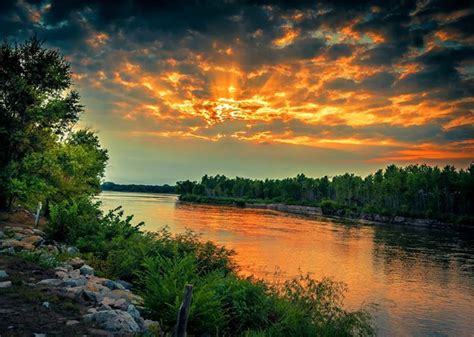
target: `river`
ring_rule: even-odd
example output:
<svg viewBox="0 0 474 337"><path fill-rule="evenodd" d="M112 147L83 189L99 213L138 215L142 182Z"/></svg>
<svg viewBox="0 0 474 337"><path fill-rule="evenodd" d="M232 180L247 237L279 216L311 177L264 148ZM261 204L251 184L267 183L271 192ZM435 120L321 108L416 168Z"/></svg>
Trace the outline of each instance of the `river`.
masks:
<svg viewBox="0 0 474 337"><path fill-rule="evenodd" d="M330 277L347 285L346 307L352 309L371 303L377 303L374 319L379 336L474 336L474 237L473 233L385 225L373 226L339 223L325 219L319 220L279 213L274 211L179 203L175 195L113 192L103 192L99 197L105 210L122 205L127 214L135 214L135 221L145 221L145 230L154 231L166 225L174 233L182 232L187 228L202 233L202 237L235 250L237 254L235 258L243 274L252 274L270 281L291 278L302 272L309 273L315 278Z"/></svg>

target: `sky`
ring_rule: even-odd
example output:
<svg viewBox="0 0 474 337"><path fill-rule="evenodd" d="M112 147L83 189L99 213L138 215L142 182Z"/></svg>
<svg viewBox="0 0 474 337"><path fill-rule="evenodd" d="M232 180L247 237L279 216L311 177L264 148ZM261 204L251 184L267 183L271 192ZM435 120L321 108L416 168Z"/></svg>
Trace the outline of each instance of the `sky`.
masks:
<svg viewBox="0 0 474 337"><path fill-rule="evenodd" d="M466 167L474 160L474 6L468 1L330 1L136 1L126 0L104 1L61 0L31 1L0 1L0 38L20 42L35 34L49 47L58 48L71 63L75 88L79 91L85 109L80 124L97 132L110 157L106 180L122 183L173 183L178 180L197 179L206 173L257 178L280 178L303 173L309 176L333 175L348 172L365 175L389 164L407 165L420 163Z"/></svg>

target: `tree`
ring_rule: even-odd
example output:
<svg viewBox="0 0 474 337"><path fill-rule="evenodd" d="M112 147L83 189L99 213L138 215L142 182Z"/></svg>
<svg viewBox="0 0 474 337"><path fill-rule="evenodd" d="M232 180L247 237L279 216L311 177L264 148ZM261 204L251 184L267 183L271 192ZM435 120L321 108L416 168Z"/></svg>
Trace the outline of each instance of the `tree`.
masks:
<svg viewBox="0 0 474 337"><path fill-rule="evenodd" d="M71 132L72 127L76 124L83 109L79 102L79 94L71 88L72 83L70 65L58 51L44 48L42 42L34 37L22 44L11 44L4 42L0 47L0 208L10 208L15 200L37 199L52 200L83 195L91 195L98 192L100 187L100 180L103 176L107 159L107 152L101 148L96 136L90 131Z"/></svg>

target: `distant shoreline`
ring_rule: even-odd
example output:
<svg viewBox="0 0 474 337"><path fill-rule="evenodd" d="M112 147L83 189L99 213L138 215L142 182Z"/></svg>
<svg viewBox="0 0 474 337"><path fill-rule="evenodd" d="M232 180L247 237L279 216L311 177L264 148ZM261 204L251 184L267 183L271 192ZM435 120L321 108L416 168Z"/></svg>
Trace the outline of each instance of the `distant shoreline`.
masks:
<svg viewBox="0 0 474 337"><path fill-rule="evenodd" d="M400 216L391 216L376 214L364 214L366 213L343 215L344 210L336 210L334 214L325 214L321 207L314 206L294 205L289 205L281 203L263 203L245 202L238 200L233 202L230 198L215 198L210 197L200 200L187 200L186 196L180 196L179 201L183 203L196 204L208 204L218 206L226 206L239 208L260 209L266 209L289 214L294 214L317 219L318 218L333 219L331 220L346 221L369 225L394 225L415 227L428 228L447 228L468 229L468 226L456 225L451 223L447 223L434 219L429 219L415 218Z"/></svg>
<svg viewBox="0 0 474 337"><path fill-rule="evenodd" d="M162 185L155 185L133 184L118 184L111 182L106 182L101 185L101 190L104 191L130 192L151 193L175 194L176 194L176 186L166 184Z"/></svg>

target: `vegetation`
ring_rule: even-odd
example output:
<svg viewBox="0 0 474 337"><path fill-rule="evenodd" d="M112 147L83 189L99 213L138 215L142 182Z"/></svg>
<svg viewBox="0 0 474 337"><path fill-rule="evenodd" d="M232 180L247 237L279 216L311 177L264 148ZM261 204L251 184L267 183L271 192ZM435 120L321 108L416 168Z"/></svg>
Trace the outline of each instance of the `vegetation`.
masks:
<svg viewBox="0 0 474 337"><path fill-rule="evenodd" d="M161 185L151 185L129 184L116 184L112 182L106 182L101 185L102 190L107 191L133 192L148 193L176 193L176 189L175 186L171 186L167 184Z"/></svg>
<svg viewBox="0 0 474 337"><path fill-rule="evenodd" d="M185 283L194 283L194 292L188 328L189 335L234 336L365 336L374 334L368 314L365 310L350 312L342 308L343 286L330 280L315 281L308 277L287 282L280 286L267 284L262 281L240 277L232 258L233 252L210 242L203 241L191 231L173 236L166 229L153 234L140 231L141 224L132 225L132 216L125 216L120 208L104 214L92 197L99 191L107 159L107 151L102 148L93 132L86 130L72 130L82 110L77 92L70 91L71 79L69 66L58 52L43 48L40 41L32 39L21 45L3 44L0 48L0 200L2 208L17 204L27 207L39 201L44 201L49 221L47 231L52 239L77 246L89 262L101 275L132 281L144 297L146 309L151 317L161 322L161 327L167 332L173 329ZM25 253L25 259L48 266L56 265L58 256Z"/></svg>
<svg viewBox="0 0 474 337"><path fill-rule="evenodd" d="M406 167L390 166L364 178L351 174L338 175L333 177L311 178L301 174L294 178L255 180L237 177L232 179L222 175L212 176L205 175L200 182L184 181L177 183L177 193L181 194L182 200L202 202L209 202L226 204L248 202L279 203L320 206L325 214L332 214L339 209L353 212L431 218L468 224L474 223L474 163L469 168L458 170L449 165L442 169L425 165L411 165Z"/></svg>
<svg viewBox="0 0 474 337"><path fill-rule="evenodd" d="M145 233L140 230L140 225L131 225L132 217L125 217L120 208L106 214L89 212L95 204L78 203L61 205L63 215L51 218L50 228L59 228L70 234L68 242L77 246L95 269L103 276L127 280L136 285L144 298L148 315L159 321L164 331L171 331L175 323L185 284L190 283L194 285L193 299L188 326L189 335L234 336L369 336L375 334L370 322L370 316L367 310L347 311L343 309L344 286L329 279L316 281L306 276L286 282L282 285L269 284L260 280L240 277L232 258L234 252L202 240L194 232L172 235L166 228L156 233Z"/></svg>
<svg viewBox="0 0 474 337"><path fill-rule="evenodd" d="M79 102L79 94L71 88L71 77L70 66L57 51L43 48L39 40L34 38L21 45L11 45L5 42L0 47L0 208L10 208L16 201L28 206L41 201L47 204L69 199L79 195L90 196L100 191L100 181L103 176L108 152L100 147L98 139L92 132L85 130L72 131L83 109Z"/></svg>

